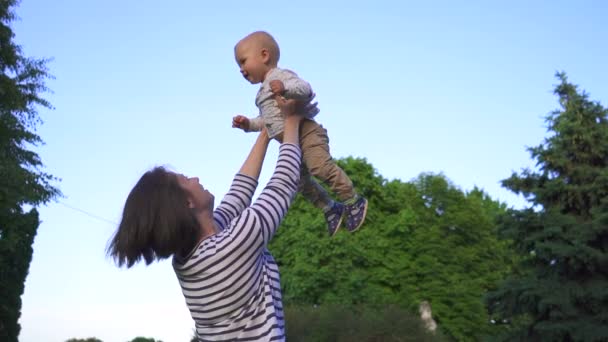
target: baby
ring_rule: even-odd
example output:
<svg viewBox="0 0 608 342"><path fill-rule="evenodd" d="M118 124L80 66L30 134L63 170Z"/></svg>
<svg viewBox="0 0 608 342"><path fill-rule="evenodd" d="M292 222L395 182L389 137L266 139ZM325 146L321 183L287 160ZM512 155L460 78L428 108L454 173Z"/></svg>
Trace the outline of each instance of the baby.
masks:
<svg viewBox="0 0 608 342"><path fill-rule="evenodd" d="M294 99L310 103L300 115L306 116L300 126L300 143L302 151L302 164L300 186L300 192L318 208L323 210L330 236L334 235L339 228L344 216L346 228L352 233L364 223L368 201L363 197L357 194L349 177L335 162L330 154L328 132L313 119L320 112L315 104L310 104L314 94L309 83L299 78L297 74L289 70L278 68L280 49L274 38L266 32L258 31L248 35L235 45L235 57L241 73L251 84L262 83L255 100L260 114L253 119L238 115L233 118L232 126L242 129L246 132L260 131L265 127L270 138L281 141L282 137L284 119L276 103L275 96L282 96L288 99ZM313 176L328 185L341 201L333 201L323 187L314 180Z"/></svg>

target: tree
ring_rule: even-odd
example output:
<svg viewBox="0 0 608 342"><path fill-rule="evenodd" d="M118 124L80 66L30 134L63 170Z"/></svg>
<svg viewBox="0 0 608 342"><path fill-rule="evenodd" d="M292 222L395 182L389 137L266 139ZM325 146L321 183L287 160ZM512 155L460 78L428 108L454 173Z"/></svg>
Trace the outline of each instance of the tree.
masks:
<svg viewBox="0 0 608 342"><path fill-rule="evenodd" d="M61 193L51 184L56 178L41 171L42 163L38 155L31 148L42 143L41 138L35 132L36 126L41 123L37 111L38 107L51 108L51 104L38 94L47 91L44 82L50 76L46 67L47 60L36 59L24 57L20 47L13 42L14 34L9 24L16 18L12 8L18 3L14 0L1 0L0 5L0 199L0 280L0 336L0 340L10 342L16 341L20 330L18 322L21 308L21 297L32 256L32 245L40 222L35 207L49 201ZM24 211L24 206L34 206L28 211Z"/></svg>
<svg viewBox="0 0 608 342"><path fill-rule="evenodd" d="M495 217L506 210L506 206L493 200L478 188L466 193L456 187L444 175L423 174L411 182L389 181L380 176L369 163L362 159L347 158L337 161L369 201L368 215L364 226L353 235L341 230L332 239L327 236L323 214L298 195L270 247L280 267L285 306L339 305L372 306L391 304L406 308L418 317L418 306L423 300L431 303L433 315L444 333L458 340L479 340L482 335L489 334L494 327L490 325L483 298L487 291L496 289L499 282L510 271L513 255L507 242L498 240L495 229Z"/></svg>
<svg viewBox="0 0 608 342"><path fill-rule="evenodd" d="M556 73L560 82L553 91L559 98L560 108L547 116L549 136L539 146L528 149L536 163L537 170L525 169L503 181L503 186L518 194L524 194L532 206L522 210L509 210L501 222L501 233L514 240L516 248L526 257L499 290L489 295L487 304L498 322L510 322L506 340L589 341L608 340L608 131L607 110L598 103L589 101L587 93L578 91L577 86L569 83L564 73Z"/></svg>
<svg viewBox="0 0 608 342"><path fill-rule="evenodd" d="M153 338L143 337L137 337L130 341L128 342L162 342L161 340L157 340Z"/></svg>
<svg viewBox="0 0 608 342"><path fill-rule="evenodd" d="M72 338L68 340L64 341L67 342L103 342L103 341L97 338L93 337L88 337L90 338L79 339L81 338Z"/></svg>

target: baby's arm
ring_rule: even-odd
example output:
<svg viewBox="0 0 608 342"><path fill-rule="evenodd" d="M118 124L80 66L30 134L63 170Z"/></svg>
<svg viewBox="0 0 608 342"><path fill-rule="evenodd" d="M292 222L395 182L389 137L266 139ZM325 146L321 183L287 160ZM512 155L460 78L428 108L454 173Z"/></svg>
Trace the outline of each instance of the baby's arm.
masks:
<svg viewBox="0 0 608 342"><path fill-rule="evenodd" d="M310 100L311 96L313 93L312 89L309 83L298 77L295 73L288 70L282 70L276 75L276 79L271 80L270 85L271 89L275 95L282 95L286 98L304 101Z"/></svg>
<svg viewBox="0 0 608 342"><path fill-rule="evenodd" d="M261 131L264 126L263 124L263 120L260 116L253 118L248 118L242 115L237 115L233 117L232 124L232 128L239 128L247 132L257 132Z"/></svg>

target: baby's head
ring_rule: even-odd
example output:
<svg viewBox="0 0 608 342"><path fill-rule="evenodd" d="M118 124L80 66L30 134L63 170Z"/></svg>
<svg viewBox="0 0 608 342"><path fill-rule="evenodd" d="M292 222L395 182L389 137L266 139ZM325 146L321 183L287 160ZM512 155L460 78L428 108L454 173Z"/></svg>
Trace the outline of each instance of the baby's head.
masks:
<svg viewBox="0 0 608 342"><path fill-rule="evenodd" d="M274 38L266 32L262 31L256 31L246 36L237 43L234 49L236 61L240 68L241 73L250 83L254 84L263 82L268 71L277 67L280 55L280 50L278 45Z"/></svg>

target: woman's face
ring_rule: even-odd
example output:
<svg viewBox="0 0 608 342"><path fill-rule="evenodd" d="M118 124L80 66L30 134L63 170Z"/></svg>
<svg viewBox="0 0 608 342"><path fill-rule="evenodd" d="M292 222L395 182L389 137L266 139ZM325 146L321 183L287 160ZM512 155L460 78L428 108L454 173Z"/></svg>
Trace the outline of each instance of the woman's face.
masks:
<svg viewBox="0 0 608 342"><path fill-rule="evenodd" d="M182 174L175 174L179 185L188 195L188 206L196 211L213 210L214 202L214 196L200 184L198 177L188 177Z"/></svg>

